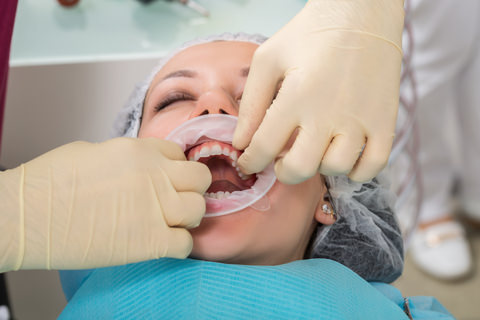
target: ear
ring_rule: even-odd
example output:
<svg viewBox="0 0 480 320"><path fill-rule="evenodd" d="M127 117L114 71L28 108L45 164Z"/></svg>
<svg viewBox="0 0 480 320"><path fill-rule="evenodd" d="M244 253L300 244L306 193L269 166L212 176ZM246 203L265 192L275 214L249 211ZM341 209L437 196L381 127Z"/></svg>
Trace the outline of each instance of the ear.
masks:
<svg viewBox="0 0 480 320"><path fill-rule="evenodd" d="M333 207L330 201L326 187L324 185L322 197L321 198L317 205L315 212L315 217L316 221L324 225L332 225L336 220L336 215L333 209Z"/></svg>

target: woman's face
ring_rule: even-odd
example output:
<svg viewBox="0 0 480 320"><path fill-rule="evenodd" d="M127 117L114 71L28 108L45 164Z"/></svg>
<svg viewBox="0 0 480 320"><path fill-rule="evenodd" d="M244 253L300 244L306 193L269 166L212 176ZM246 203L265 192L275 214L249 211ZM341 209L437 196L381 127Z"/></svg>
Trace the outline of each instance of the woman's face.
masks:
<svg viewBox="0 0 480 320"><path fill-rule="evenodd" d="M277 181L267 195L270 203L270 209L266 211L258 211L250 207L229 215L204 218L199 226L191 231L194 243L192 257L213 261L241 264L274 265L302 259L312 234L318 222L329 225L335 221L321 210L324 203L325 184L322 177L318 174L305 182L295 185L286 185ZM155 77L145 99L143 116L139 134L139 138L150 137L165 138L171 131L189 119L207 114L226 114L238 116L239 103L254 52L258 46L250 43L226 41L209 43L191 47L179 53L164 66Z"/></svg>

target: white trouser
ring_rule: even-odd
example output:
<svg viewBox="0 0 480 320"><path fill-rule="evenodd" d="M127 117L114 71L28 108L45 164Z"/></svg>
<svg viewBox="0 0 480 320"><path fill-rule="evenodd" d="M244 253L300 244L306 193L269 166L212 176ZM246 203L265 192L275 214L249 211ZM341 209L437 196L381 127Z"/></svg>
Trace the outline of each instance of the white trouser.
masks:
<svg viewBox="0 0 480 320"><path fill-rule="evenodd" d="M412 0L410 16L413 29L414 47L412 65L417 85L418 102L417 108L420 150L419 155L420 166L423 183L423 201L420 213L420 222L426 222L441 218L452 213L451 193L455 181L459 182L460 202L468 212L480 219L480 0Z"/></svg>

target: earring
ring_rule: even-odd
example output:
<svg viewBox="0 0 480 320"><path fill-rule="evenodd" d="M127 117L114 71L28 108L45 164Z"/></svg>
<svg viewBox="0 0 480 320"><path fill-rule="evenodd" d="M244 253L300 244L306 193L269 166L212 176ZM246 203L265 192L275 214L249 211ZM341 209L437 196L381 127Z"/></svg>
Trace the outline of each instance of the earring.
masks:
<svg viewBox="0 0 480 320"><path fill-rule="evenodd" d="M322 206L322 210L325 214L330 215L331 218L335 220L337 219L336 213L326 204L323 204Z"/></svg>
<svg viewBox="0 0 480 320"><path fill-rule="evenodd" d="M326 214L331 214L332 212L332 211L328 205L327 204L323 204L322 207L322 211Z"/></svg>

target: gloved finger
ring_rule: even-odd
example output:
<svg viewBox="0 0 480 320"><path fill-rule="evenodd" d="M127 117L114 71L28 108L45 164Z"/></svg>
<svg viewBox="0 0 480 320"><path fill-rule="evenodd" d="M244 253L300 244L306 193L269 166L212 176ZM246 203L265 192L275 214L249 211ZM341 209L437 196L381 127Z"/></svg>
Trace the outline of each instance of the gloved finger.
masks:
<svg viewBox="0 0 480 320"><path fill-rule="evenodd" d="M292 102L290 98L290 93L288 89L289 80L285 79L283 83L282 88L273 102L270 108L268 109L262 122L251 139L250 144L239 158L237 164L243 173L247 174L251 174L260 172L277 157L287 143L297 126L297 122L296 117L288 112Z"/></svg>
<svg viewBox="0 0 480 320"><path fill-rule="evenodd" d="M185 154L179 145L171 141L161 139L157 138L149 137L147 138L140 138L141 143L146 146L150 146L153 149L158 150L166 157L172 160L186 160Z"/></svg>
<svg viewBox="0 0 480 320"><path fill-rule="evenodd" d="M360 132L356 132L353 130L343 134L337 134L330 143L324 155L319 168L319 172L322 174L331 176L348 174L356 164L365 143L364 135Z"/></svg>
<svg viewBox="0 0 480 320"><path fill-rule="evenodd" d="M191 234L186 229L180 228L171 228L167 230L166 241L168 241L168 246L163 245L166 249L166 251L160 254L157 258L163 257L167 257L183 259L189 256L192 250L193 246L193 240Z"/></svg>
<svg viewBox="0 0 480 320"><path fill-rule="evenodd" d="M162 216L168 226L169 226L172 219L181 220L178 217L183 211L185 207L182 203L182 197L176 192L167 175L164 171L159 171L156 176L152 176L152 183L154 183L154 187L158 201L162 211ZM172 228L168 227L164 231L160 230L153 234L158 234L158 241L157 248L163 248L163 252L157 252L155 258L165 257L184 258L190 254L193 246L193 241L189 232L183 228ZM191 210L194 212L187 215L189 216L195 216L195 210Z"/></svg>
<svg viewBox="0 0 480 320"><path fill-rule="evenodd" d="M326 130L324 126L318 126L324 130L315 130L304 128L299 129L295 142L285 156L277 161L275 165L275 172L278 180L286 184L296 184L304 181L313 176L317 173L321 160L330 140L330 135L327 128Z"/></svg>
<svg viewBox="0 0 480 320"><path fill-rule="evenodd" d="M351 180L361 182L365 182L370 180L376 176L387 164L394 136L393 134L389 136L379 137L376 135L373 137L368 136L365 148L353 169L348 175Z"/></svg>
<svg viewBox="0 0 480 320"><path fill-rule="evenodd" d="M168 165L165 171L174 187L178 192L187 191L196 192L203 195L210 185L212 180L211 173L207 166L203 163L192 161L171 161Z"/></svg>
<svg viewBox="0 0 480 320"><path fill-rule="evenodd" d="M206 207L205 200L202 195L194 192L181 192L173 194L166 200L162 204L162 208L164 211L164 216L167 223L171 227L194 228L198 226L205 213Z"/></svg>
<svg viewBox="0 0 480 320"><path fill-rule="evenodd" d="M254 135L249 145L242 155L238 159L237 165L243 173L248 174L258 173L265 169L277 156L282 150L295 130L295 123L292 117L285 117L272 106L267 113L262 123ZM281 127L281 131L277 129Z"/></svg>
<svg viewBox="0 0 480 320"><path fill-rule="evenodd" d="M156 181L155 190L165 221L168 226L191 227L198 225L205 212L205 201L202 195L194 192L177 192L165 172L160 171L157 177L152 177L152 181Z"/></svg>
<svg viewBox="0 0 480 320"><path fill-rule="evenodd" d="M251 64L249 74L244 89L241 102L240 103L238 121L234 134L232 145L239 150L244 150L250 143L254 134L264 118L267 109L269 108L276 93L278 84L281 79L281 73L275 66L274 62L271 56L264 52L265 44L259 47L255 53Z"/></svg>

